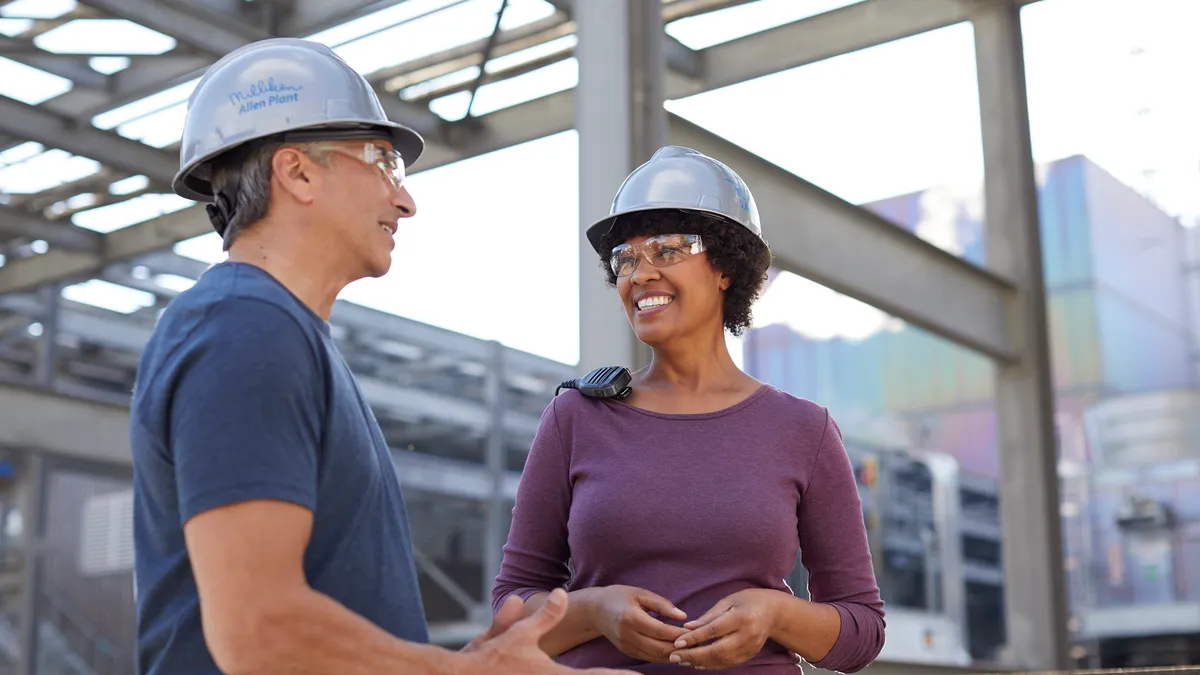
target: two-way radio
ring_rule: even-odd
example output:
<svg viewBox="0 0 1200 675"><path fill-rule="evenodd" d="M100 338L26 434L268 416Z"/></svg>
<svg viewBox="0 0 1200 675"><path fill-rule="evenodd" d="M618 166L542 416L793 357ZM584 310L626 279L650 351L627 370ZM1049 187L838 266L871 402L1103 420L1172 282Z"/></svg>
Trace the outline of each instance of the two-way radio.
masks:
<svg viewBox="0 0 1200 675"><path fill-rule="evenodd" d="M564 389L577 389L585 396L595 398L622 400L629 397L632 392L631 382L632 376L628 368L621 366L605 366L593 370L583 377L565 381L560 384L555 393L555 397Z"/></svg>

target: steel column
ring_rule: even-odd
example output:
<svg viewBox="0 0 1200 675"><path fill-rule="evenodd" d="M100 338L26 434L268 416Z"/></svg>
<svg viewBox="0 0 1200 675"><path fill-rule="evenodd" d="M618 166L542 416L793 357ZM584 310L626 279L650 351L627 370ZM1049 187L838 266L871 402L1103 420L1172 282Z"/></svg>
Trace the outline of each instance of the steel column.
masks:
<svg viewBox="0 0 1200 675"><path fill-rule="evenodd" d="M24 564L21 597L22 602L20 630L21 654L18 675L35 675L37 670L38 642L38 616L41 576L42 541L44 533L45 494L47 483L47 471L43 457L35 453L29 453L25 459L25 471L22 478L27 482L23 497L22 511L24 530Z"/></svg>
<svg viewBox="0 0 1200 675"><path fill-rule="evenodd" d="M635 368L647 364L651 355L648 348L635 338L614 290L607 286L597 258L581 230L607 213L616 191L626 176L666 142L666 113L663 107L665 69L662 0L613 0L609 2L575 0L574 9L578 37L579 83L575 91L575 121L579 136L580 207L581 231L579 236L580 286L580 371L604 365L620 364Z"/></svg>
<svg viewBox="0 0 1200 675"><path fill-rule="evenodd" d="M1032 156L1019 5L1009 0L980 4L974 23L985 171L987 265L1012 281L1017 289L1009 303L1009 330L1019 358L997 364L996 395L1001 476L1000 504L1004 543L1002 557L1004 570L1008 665L1025 669L1061 669L1067 666L1067 620L1054 409L1036 178Z"/></svg>
<svg viewBox="0 0 1200 675"><path fill-rule="evenodd" d="M41 321L43 331L38 343L36 370L35 376L39 383L48 386L53 384L58 366L58 345L61 290L59 284L52 284L39 290L43 300L44 314Z"/></svg>
<svg viewBox="0 0 1200 675"><path fill-rule="evenodd" d="M505 465L504 388L504 348L501 342L493 342L486 387L486 400L490 414L490 424L487 430L485 460L491 479L491 489L485 503L484 541L482 557L483 579L481 600L486 604L500 568L505 540L504 519L506 469Z"/></svg>

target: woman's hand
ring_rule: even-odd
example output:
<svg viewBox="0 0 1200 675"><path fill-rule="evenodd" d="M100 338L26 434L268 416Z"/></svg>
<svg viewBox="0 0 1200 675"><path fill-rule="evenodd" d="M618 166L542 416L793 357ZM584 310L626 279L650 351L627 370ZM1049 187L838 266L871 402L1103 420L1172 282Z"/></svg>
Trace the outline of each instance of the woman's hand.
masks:
<svg viewBox="0 0 1200 675"><path fill-rule="evenodd" d="M775 628L780 591L767 589L747 589L724 598L698 619L684 624L688 632L677 639L674 651L669 655L670 662L686 666L707 669L728 668L745 662L759 653Z"/></svg>
<svg viewBox="0 0 1200 675"><path fill-rule="evenodd" d="M589 605L592 609L591 622L596 630L600 632L620 651L628 656L650 663L669 663L669 657L675 649L675 641L689 631L660 621L649 613L654 612L663 617L682 621L687 618L685 613L663 597L643 589L629 586L615 585L591 589Z"/></svg>

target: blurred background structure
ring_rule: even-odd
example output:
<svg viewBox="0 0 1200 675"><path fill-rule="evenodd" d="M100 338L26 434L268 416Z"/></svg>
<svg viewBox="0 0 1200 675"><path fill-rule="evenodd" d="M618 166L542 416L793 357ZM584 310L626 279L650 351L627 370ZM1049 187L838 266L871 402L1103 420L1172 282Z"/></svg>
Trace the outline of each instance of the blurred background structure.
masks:
<svg viewBox="0 0 1200 675"><path fill-rule="evenodd" d="M223 256L201 208L169 194L187 97L205 66L249 41L276 34L328 43L377 87L390 116L419 129L430 145L409 181L421 212L400 230L392 273L348 288L331 322L391 444L411 514L432 635L441 645L460 645L488 625L487 602L525 452L556 383L592 366L645 360L580 231L603 212L623 177L662 144L692 146L733 166L753 189L778 262L749 334L729 341L747 373L832 408L856 466L877 571L888 607L888 645L872 671L925 673L1200 664L1200 124L1200 2L1176 0L0 0L0 673L106 675L135 672L128 400L140 351L161 309ZM804 570L798 566L791 587L804 593Z"/></svg>

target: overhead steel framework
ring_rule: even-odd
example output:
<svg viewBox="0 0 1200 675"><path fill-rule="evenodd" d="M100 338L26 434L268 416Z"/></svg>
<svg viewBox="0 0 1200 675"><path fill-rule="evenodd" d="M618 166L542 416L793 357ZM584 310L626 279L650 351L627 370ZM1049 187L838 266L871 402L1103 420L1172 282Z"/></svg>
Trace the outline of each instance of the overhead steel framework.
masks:
<svg viewBox="0 0 1200 675"><path fill-rule="evenodd" d="M740 173L754 189L780 268L807 277L993 359L996 363L1005 549L1006 590L1008 665L1034 669L1066 666L1066 619L1060 550L1056 462L1035 183L1030 150L1019 11L1036 0L866 0L707 48L689 49L662 30L672 21L749 2L745 0L551 0L553 15L367 74L391 117L420 130L429 147L414 171L422 171L575 128L580 142L580 222L602 215L622 177L664 143L684 144L720 158ZM71 90L35 105L0 96L0 150L30 141L97 161L101 167L91 175L35 194L5 195L0 210L0 377L0 445L117 464L126 462L127 396L136 359L158 311L176 293L165 278L196 279L205 266L169 252L174 244L211 231L201 206L192 206L101 235L71 222L77 212L143 195L164 193L178 166L177 145L155 146L95 125L99 114L196 79L205 67L232 49L267 36L307 36L399 4L404 0L81 0L70 15L33 21L25 32L0 38L0 55L71 80ZM963 22L974 24L984 147L989 259L986 269L971 265L694 124L666 112L663 103ZM469 339L342 302L333 315L351 360L384 425L403 425L406 440L443 429L487 440L478 459L397 452L398 466L410 488L487 501L487 569L495 567L504 496L511 496L517 475L505 461L505 446L527 442L549 387L571 369L540 359ZM37 47L34 37L76 18L123 18L174 37L178 46L158 56L130 56L129 67L109 75L88 66L88 55L53 54ZM510 78L570 58L580 59L578 86L482 115L447 121L428 106L436 98ZM581 276L581 368L612 362L641 363L646 358L593 273L592 254L580 236ZM97 278L152 293L156 304L127 315L98 309L61 298L63 286ZM475 402L463 398L464 385L444 382L471 372L481 385ZM537 56L484 70L484 62L526 51ZM440 85L437 78L478 66L480 76ZM114 195L111 184L143 176L142 187ZM429 91L403 97L419 84Z"/></svg>

